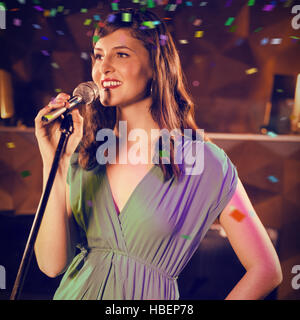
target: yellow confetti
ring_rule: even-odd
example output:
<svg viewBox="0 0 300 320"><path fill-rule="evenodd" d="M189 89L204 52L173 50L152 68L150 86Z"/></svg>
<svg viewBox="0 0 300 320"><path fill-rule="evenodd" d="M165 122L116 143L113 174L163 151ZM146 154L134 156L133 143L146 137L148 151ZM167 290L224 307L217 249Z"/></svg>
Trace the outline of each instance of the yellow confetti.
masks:
<svg viewBox="0 0 300 320"><path fill-rule="evenodd" d="M258 70L257 68L249 68L251 69L247 69L246 72L245 70L246 74L251 75L249 74L253 74L259 71Z"/></svg>
<svg viewBox="0 0 300 320"><path fill-rule="evenodd" d="M15 144L12 142L7 142L6 144L7 148L11 149L15 148Z"/></svg>
<svg viewBox="0 0 300 320"><path fill-rule="evenodd" d="M195 33L195 37L198 38L202 37L204 32L202 31L196 31Z"/></svg>

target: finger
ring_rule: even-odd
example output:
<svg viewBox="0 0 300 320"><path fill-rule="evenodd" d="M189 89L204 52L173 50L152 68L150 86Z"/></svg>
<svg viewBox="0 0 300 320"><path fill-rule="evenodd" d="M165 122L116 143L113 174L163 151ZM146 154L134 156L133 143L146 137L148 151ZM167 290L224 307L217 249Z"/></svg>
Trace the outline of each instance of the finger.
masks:
<svg viewBox="0 0 300 320"><path fill-rule="evenodd" d="M58 94L55 99L69 100L70 99L70 95L69 95L65 93L62 92Z"/></svg>

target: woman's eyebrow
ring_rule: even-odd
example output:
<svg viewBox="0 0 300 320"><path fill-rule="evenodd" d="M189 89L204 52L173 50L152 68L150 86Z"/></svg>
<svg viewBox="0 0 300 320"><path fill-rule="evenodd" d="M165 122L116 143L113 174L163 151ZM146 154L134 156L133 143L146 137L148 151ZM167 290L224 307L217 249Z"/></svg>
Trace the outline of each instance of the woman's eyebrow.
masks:
<svg viewBox="0 0 300 320"><path fill-rule="evenodd" d="M128 49L134 52L136 52L134 50L126 46L117 46L113 48L112 49L112 50L119 49ZM97 51L103 51L103 49L98 47L95 47L94 50Z"/></svg>

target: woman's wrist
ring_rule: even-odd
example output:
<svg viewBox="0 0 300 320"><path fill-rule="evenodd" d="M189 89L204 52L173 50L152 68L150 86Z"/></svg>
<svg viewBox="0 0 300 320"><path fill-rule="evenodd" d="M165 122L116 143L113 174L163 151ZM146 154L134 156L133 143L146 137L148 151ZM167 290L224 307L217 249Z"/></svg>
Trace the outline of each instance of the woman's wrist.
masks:
<svg viewBox="0 0 300 320"><path fill-rule="evenodd" d="M63 172L67 170L69 166L70 161L70 157L62 156L59 160L58 171ZM49 170L50 172L53 163L53 159L48 157L47 159L43 159L42 162L43 162L43 166L44 170L48 171Z"/></svg>

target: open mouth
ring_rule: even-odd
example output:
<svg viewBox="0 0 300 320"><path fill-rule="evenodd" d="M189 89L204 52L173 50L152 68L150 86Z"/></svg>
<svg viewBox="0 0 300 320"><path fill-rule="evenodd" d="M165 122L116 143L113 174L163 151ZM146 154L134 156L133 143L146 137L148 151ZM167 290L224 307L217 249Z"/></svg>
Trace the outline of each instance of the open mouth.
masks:
<svg viewBox="0 0 300 320"><path fill-rule="evenodd" d="M112 89L116 88L122 85L123 84L119 81L104 81L103 80L102 85L105 90Z"/></svg>

